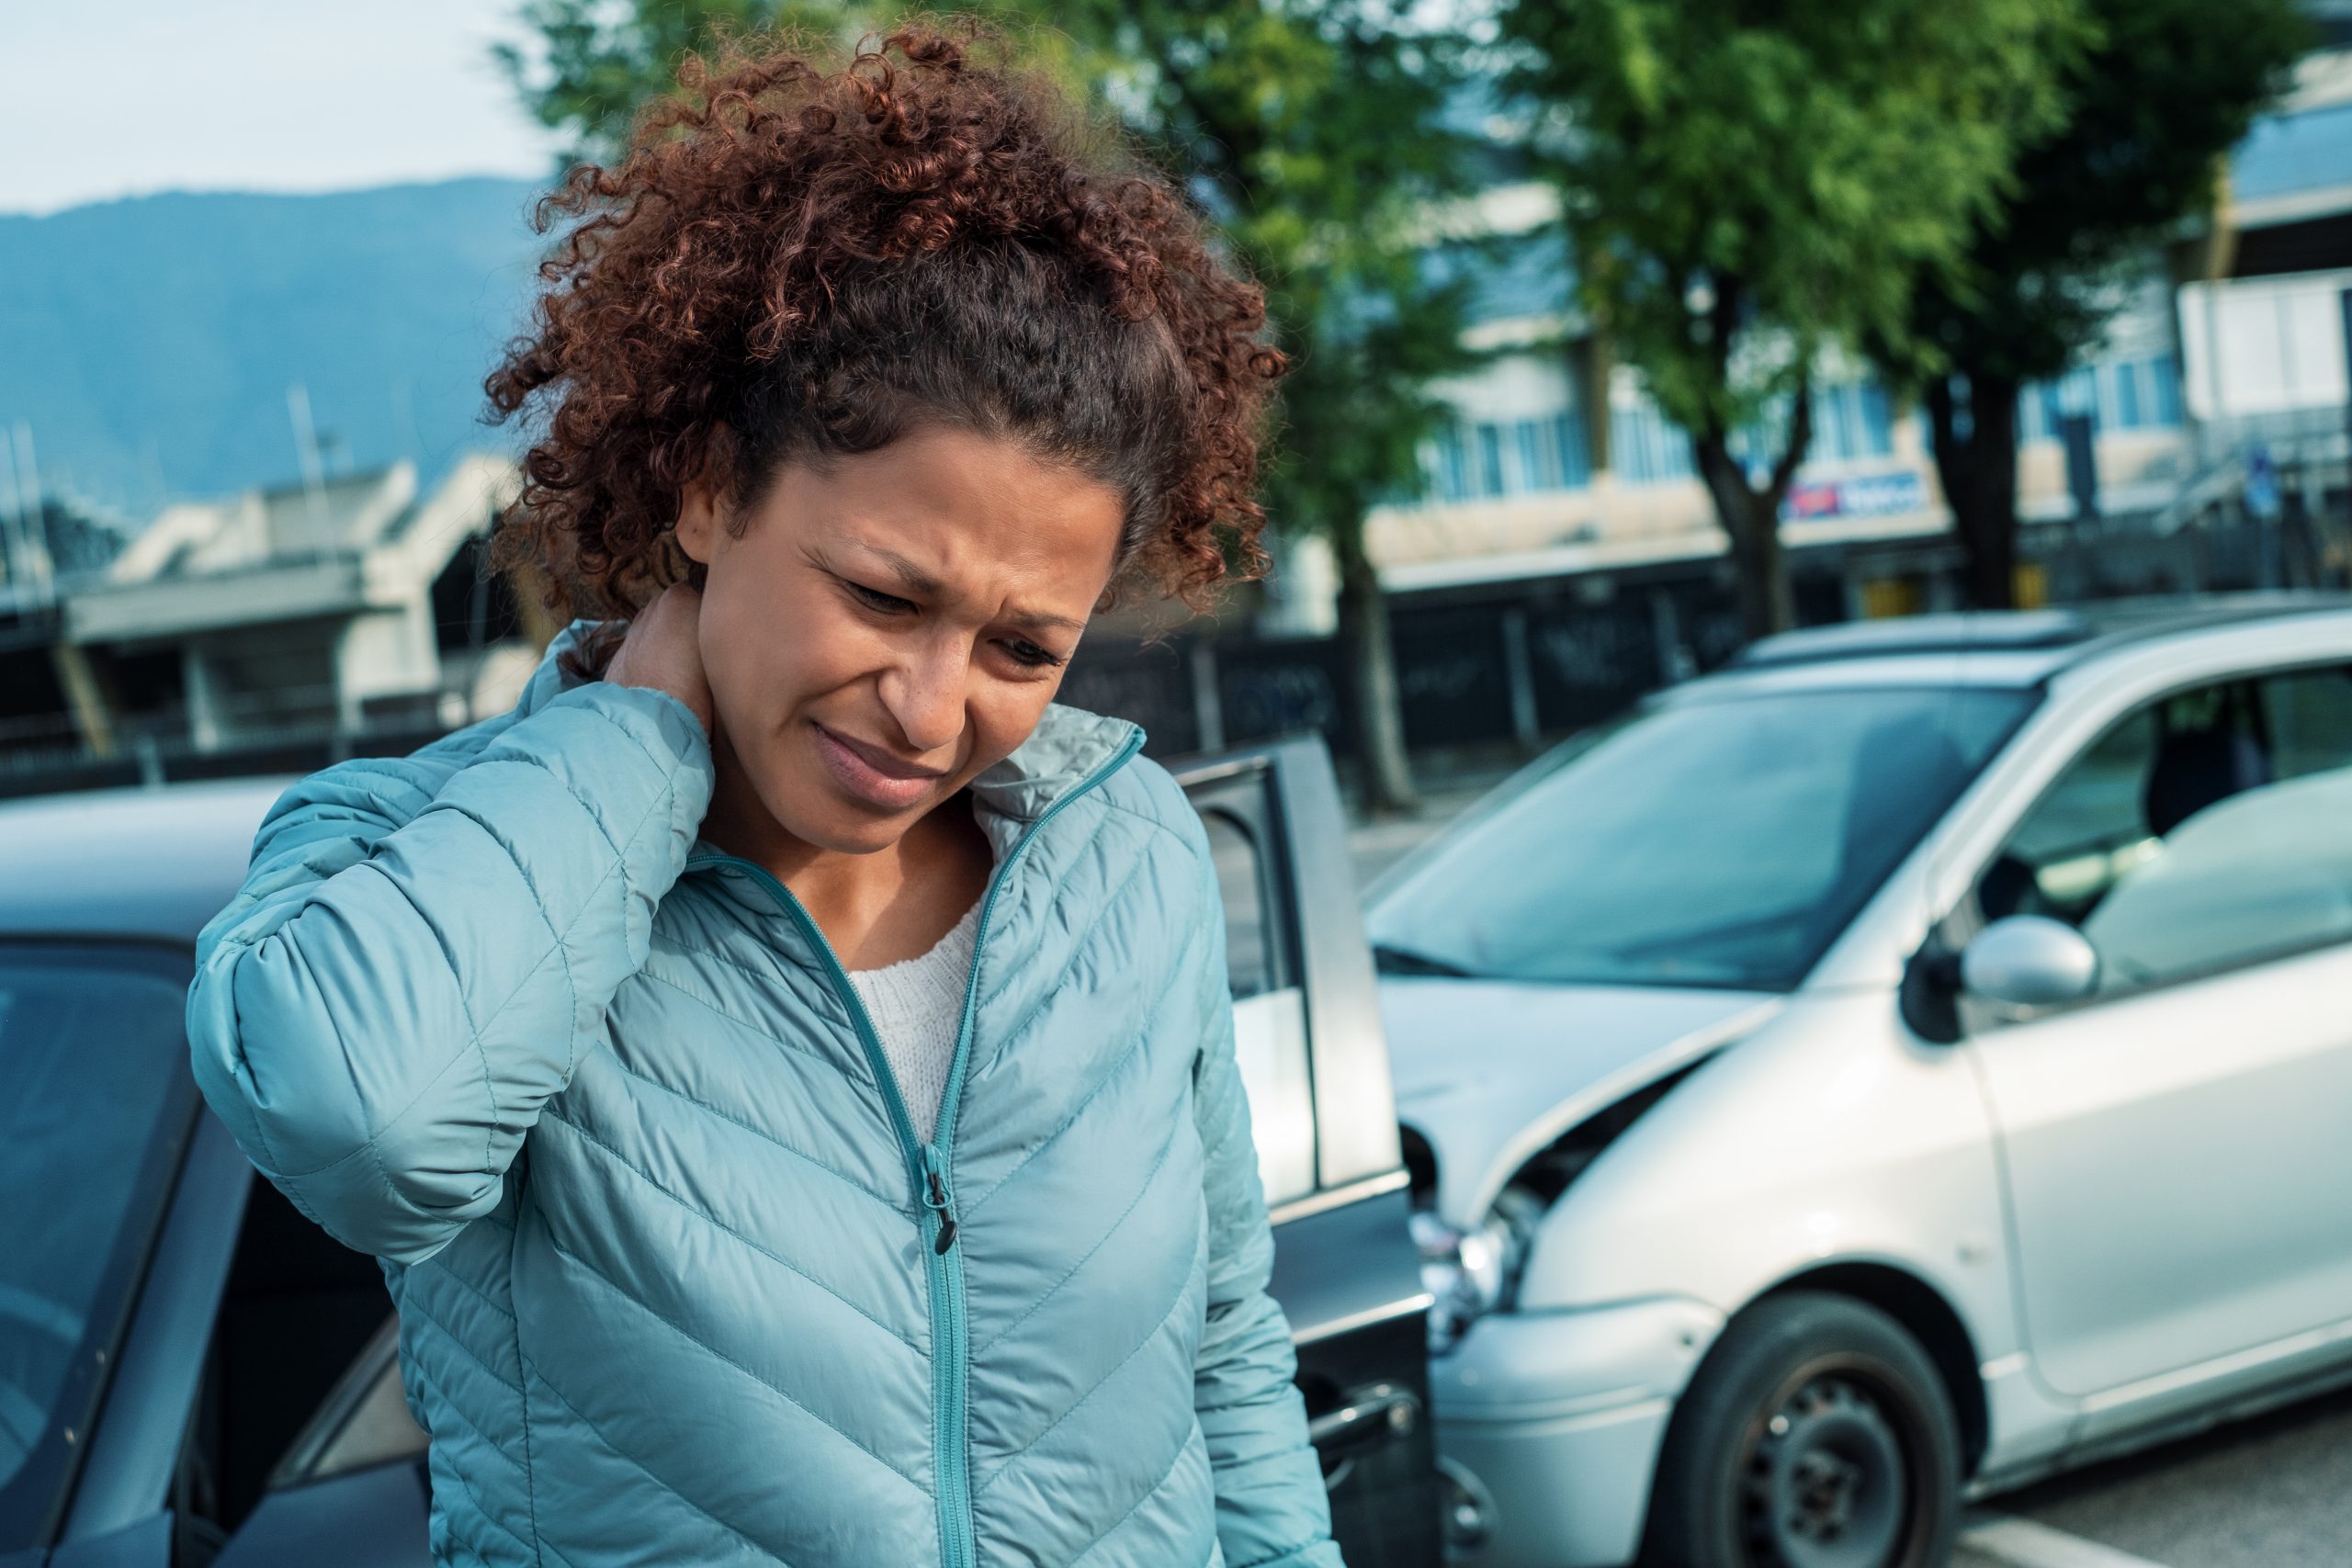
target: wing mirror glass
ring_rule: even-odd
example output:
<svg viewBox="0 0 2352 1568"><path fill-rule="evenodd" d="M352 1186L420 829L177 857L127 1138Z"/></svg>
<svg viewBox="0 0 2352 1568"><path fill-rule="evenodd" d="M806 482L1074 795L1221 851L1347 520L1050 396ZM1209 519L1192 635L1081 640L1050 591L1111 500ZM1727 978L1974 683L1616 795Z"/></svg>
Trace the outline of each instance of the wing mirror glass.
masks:
<svg viewBox="0 0 2352 1568"><path fill-rule="evenodd" d="M2075 1000L2089 994L2098 983L2099 959L2095 948L2077 929L2061 921L2039 915L2016 915L1991 923L1969 942L1961 957L1961 979L1965 991L1976 997L2017 1007L2038 1008Z"/></svg>

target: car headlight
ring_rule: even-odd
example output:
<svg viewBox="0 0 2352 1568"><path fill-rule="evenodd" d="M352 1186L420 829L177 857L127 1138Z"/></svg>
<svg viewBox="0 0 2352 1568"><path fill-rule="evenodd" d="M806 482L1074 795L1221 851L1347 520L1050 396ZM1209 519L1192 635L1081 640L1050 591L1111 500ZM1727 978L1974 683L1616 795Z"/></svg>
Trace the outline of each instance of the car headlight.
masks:
<svg viewBox="0 0 2352 1568"><path fill-rule="evenodd" d="M1500 1201L1480 1224L1468 1230L1458 1229L1427 1209L1412 1212L1408 1224L1419 1254L1421 1279L1432 1300L1428 1317L1430 1351L1440 1355L1451 1349L1474 1320L1488 1313L1510 1308L1532 1230L1519 1203Z"/></svg>

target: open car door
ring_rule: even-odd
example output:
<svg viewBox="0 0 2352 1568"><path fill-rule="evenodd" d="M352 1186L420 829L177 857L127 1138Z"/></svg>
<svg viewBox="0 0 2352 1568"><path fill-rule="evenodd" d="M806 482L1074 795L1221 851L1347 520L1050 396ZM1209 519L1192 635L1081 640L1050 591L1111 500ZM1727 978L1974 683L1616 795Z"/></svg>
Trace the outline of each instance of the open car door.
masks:
<svg viewBox="0 0 2352 1568"><path fill-rule="evenodd" d="M1385 1047L1332 764L1320 739L1296 739L1170 764L1207 829L1225 902L1238 1050L1276 1242L1273 1290L1293 1325L1302 1390L1329 1490L1335 1532L1351 1568L1434 1568L1442 1559L1438 1482L1427 1402L1426 1296L1408 1228L1408 1201Z"/></svg>

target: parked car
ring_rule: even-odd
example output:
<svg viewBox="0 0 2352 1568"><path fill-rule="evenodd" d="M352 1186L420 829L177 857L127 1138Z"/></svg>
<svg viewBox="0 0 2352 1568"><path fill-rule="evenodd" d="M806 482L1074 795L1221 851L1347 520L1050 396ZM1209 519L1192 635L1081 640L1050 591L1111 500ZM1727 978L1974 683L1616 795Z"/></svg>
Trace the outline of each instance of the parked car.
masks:
<svg viewBox="0 0 2352 1568"><path fill-rule="evenodd" d="M0 1568L425 1568L425 1443L404 1401L385 1283L375 1260L338 1246L255 1174L196 1094L182 1023L195 933L241 883L254 827L282 784L242 783L59 797L0 807ZM1237 1034L1277 1239L1275 1290L1294 1325L1313 1437L1323 1452L1338 1534L1354 1568L1433 1568L1441 1554L1425 1375L1425 1296L1408 1229L1406 1180L1374 991L1329 762L1318 742L1294 742L1180 766L1210 835L1226 893Z"/></svg>
<svg viewBox="0 0 2352 1568"><path fill-rule="evenodd" d="M1432 1380L1460 1554L1481 1568L1566 1568L1642 1561L1675 1568L1916 1568L1945 1562L1962 1501L2352 1379L2352 606L2278 596L2226 605L1919 618L1786 635L1543 758L1373 890L1369 913L1434 1310Z"/></svg>

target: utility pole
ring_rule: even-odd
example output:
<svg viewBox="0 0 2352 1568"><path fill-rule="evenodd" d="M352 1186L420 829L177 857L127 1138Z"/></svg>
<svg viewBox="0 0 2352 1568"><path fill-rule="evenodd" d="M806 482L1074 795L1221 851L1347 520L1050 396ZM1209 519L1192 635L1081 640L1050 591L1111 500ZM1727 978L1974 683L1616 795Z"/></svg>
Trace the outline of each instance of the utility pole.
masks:
<svg viewBox="0 0 2352 1568"><path fill-rule="evenodd" d="M23 558L25 547L10 443L0 439L0 578L5 580L9 600L21 610L25 604Z"/></svg>
<svg viewBox="0 0 2352 1568"><path fill-rule="evenodd" d="M15 465L17 490L15 542L17 548L11 570L20 573L19 604L26 590L45 603L51 595L52 583L46 541L45 515L34 449L33 433L28 421L17 420L13 430Z"/></svg>
<svg viewBox="0 0 2352 1568"><path fill-rule="evenodd" d="M323 526L326 515L322 465L307 387L300 382L288 386L288 403L297 442L300 468L309 502L311 520L314 526Z"/></svg>

